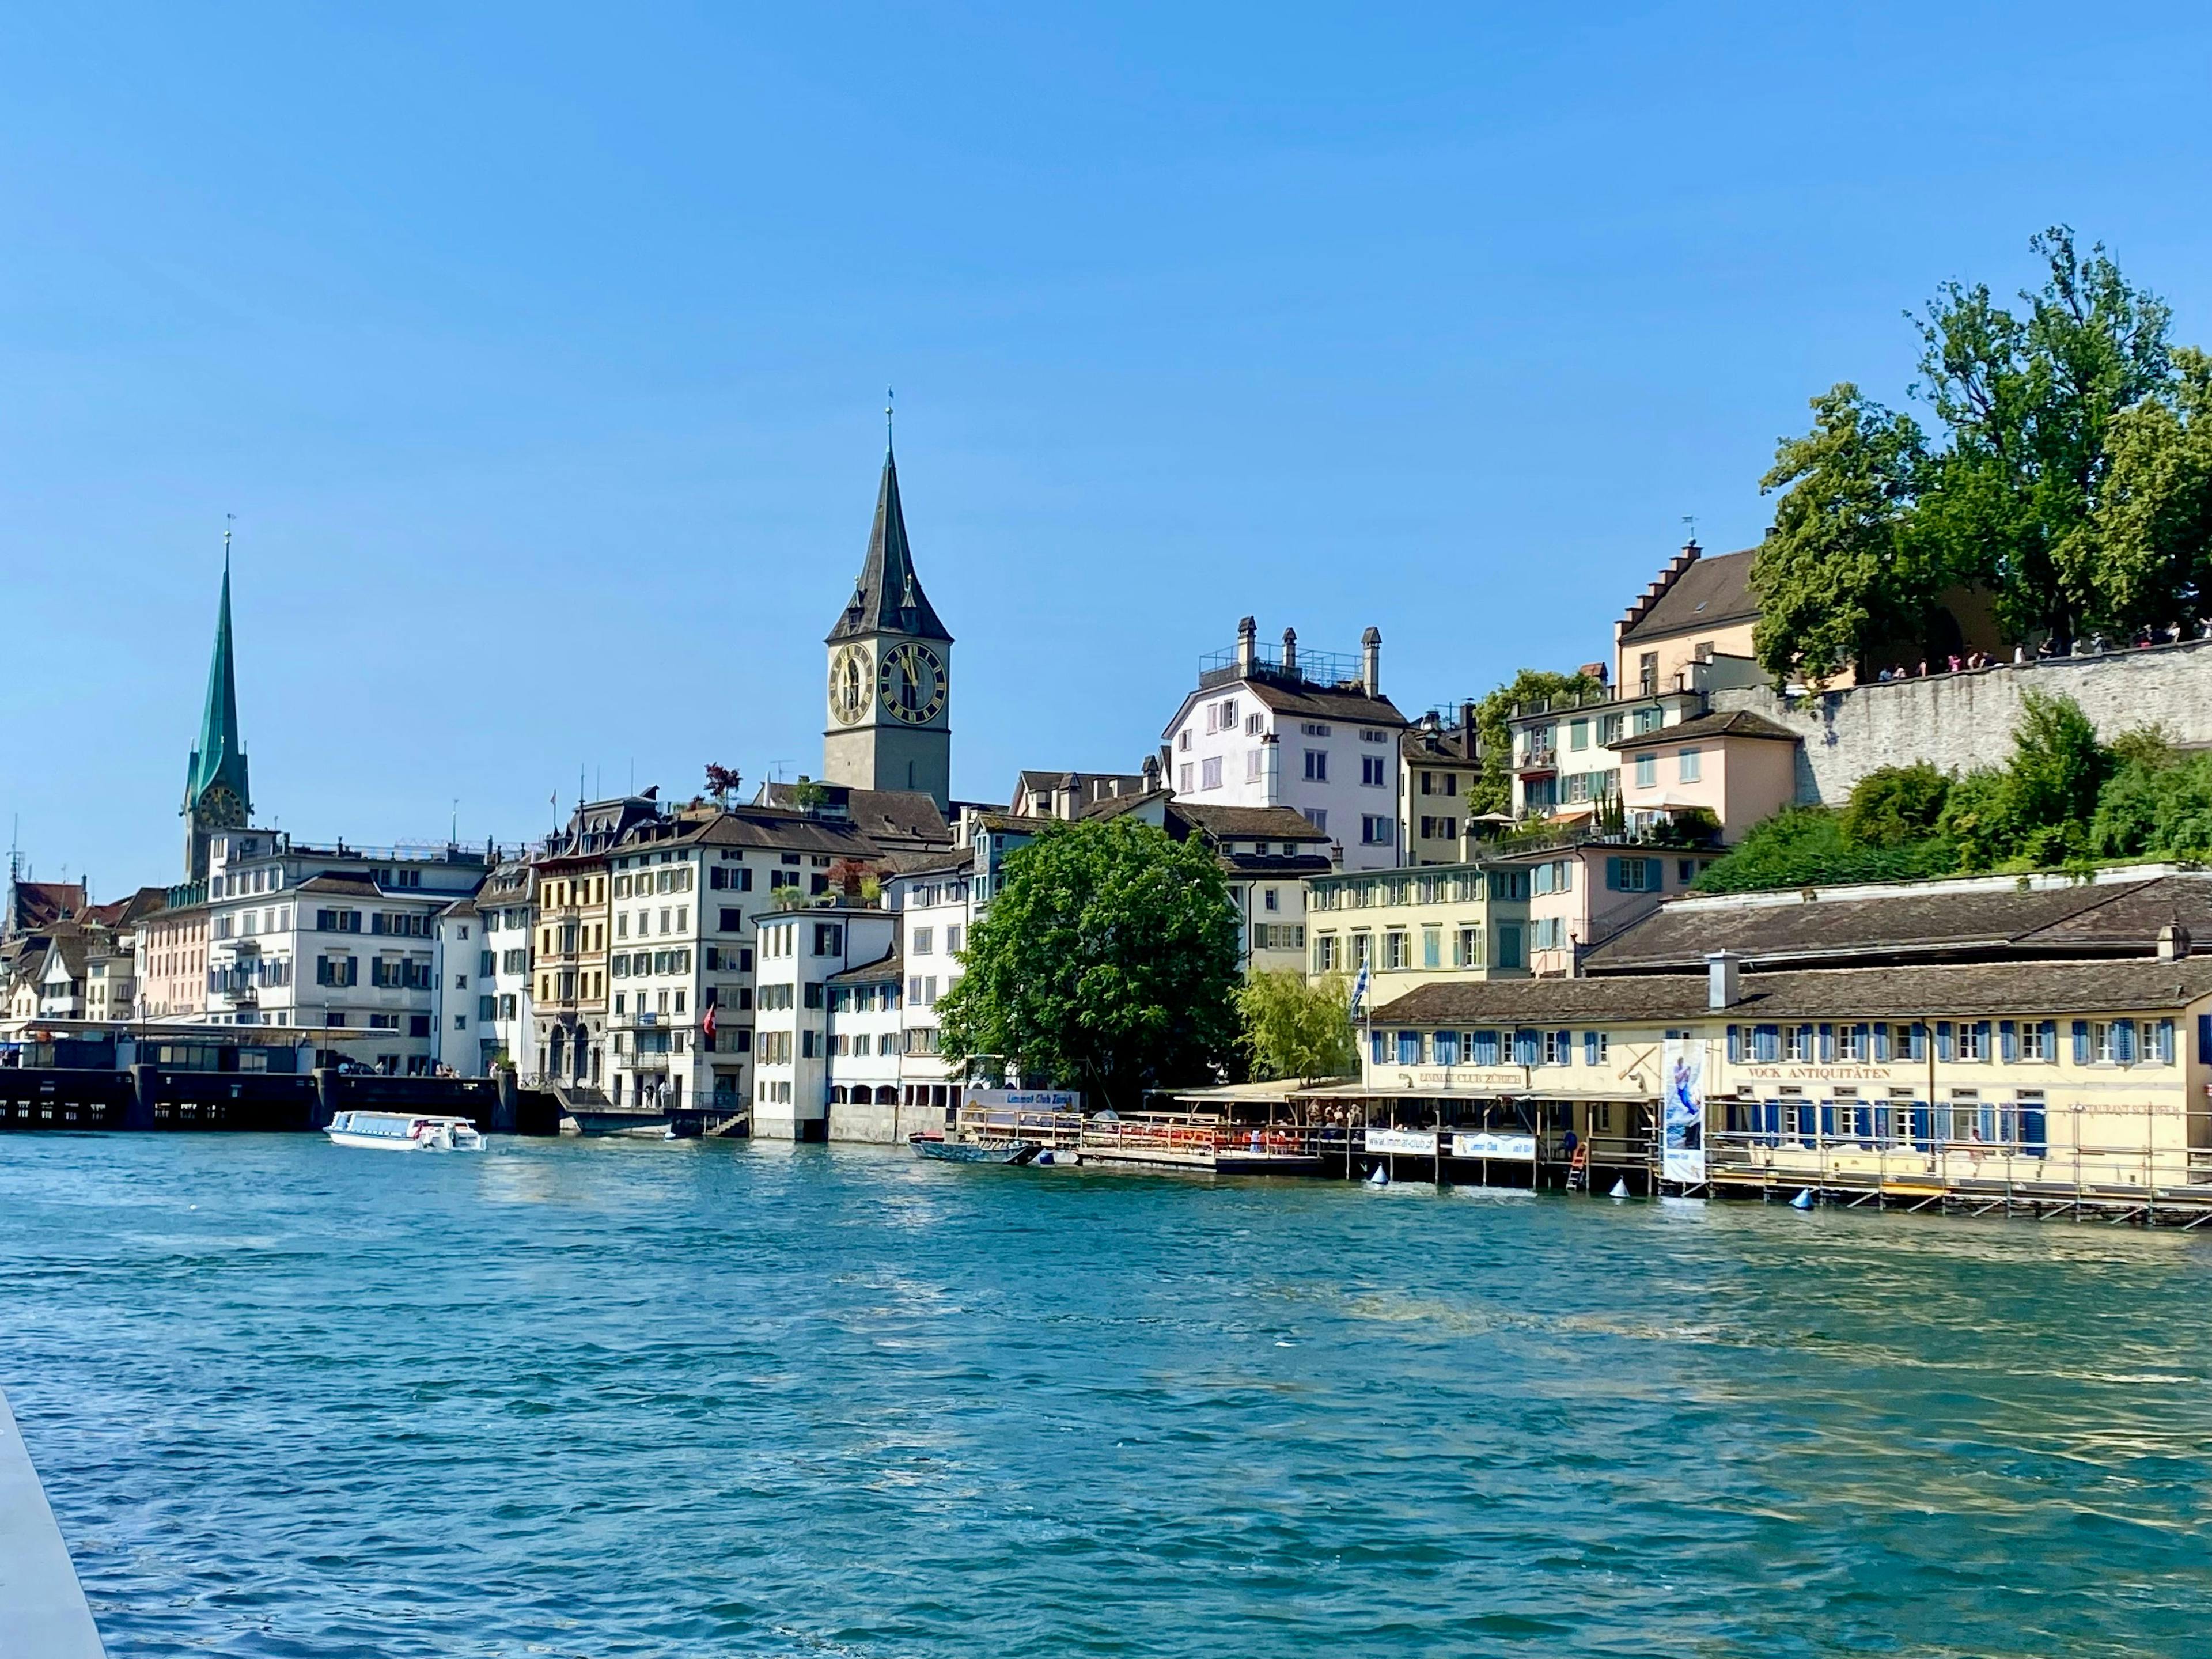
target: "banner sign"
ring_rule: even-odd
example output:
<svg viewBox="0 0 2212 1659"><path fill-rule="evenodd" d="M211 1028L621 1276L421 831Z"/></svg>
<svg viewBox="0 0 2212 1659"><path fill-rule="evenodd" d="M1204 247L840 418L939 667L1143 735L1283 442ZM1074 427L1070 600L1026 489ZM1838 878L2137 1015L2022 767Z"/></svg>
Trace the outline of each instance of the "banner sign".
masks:
<svg viewBox="0 0 2212 1659"><path fill-rule="evenodd" d="M1453 1157L1468 1159L1501 1159L1534 1162L1535 1156L1535 1139L1533 1134L1491 1132L1462 1132L1453 1134Z"/></svg>
<svg viewBox="0 0 2212 1659"><path fill-rule="evenodd" d="M1437 1155L1438 1137L1434 1132L1419 1132L1370 1127L1364 1132L1364 1150L1370 1153L1403 1154L1432 1158Z"/></svg>
<svg viewBox="0 0 2212 1659"><path fill-rule="evenodd" d="M996 1089L969 1091L961 1097L963 1104L999 1109L1057 1112L1080 1112L1082 1097L1079 1092Z"/></svg>
<svg viewBox="0 0 2212 1659"><path fill-rule="evenodd" d="M1705 1043L1702 1040L1670 1037L1664 1041L1662 1056L1662 1179L1669 1183L1697 1186L1707 1179L1704 1133L1705 1085Z"/></svg>

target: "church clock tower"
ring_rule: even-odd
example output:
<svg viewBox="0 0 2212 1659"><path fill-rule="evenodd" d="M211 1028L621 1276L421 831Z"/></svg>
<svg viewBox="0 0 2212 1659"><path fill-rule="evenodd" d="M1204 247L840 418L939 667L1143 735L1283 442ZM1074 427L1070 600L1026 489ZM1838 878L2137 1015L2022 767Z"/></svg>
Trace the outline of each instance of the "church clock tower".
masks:
<svg viewBox="0 0 2212 1659"><path fill-rule="evenodd" d="M227 534L225 561L214 647L198 744L191 756L182 811L185 822L185 873L187 881L204 880L209 872L210 838L215 832L247 827L252 809L246 761L240 738L233 661L230 586Z"/></svg>
<svg viewBox="0 0 2212 1659"><path fill-rule="evenodd" d="M887 447L876 512L864 562L850 601L828 636L828 724L824 737L823 782L854 788L919 792L931 796L941 811L948 808L950 785L949 699L951 636L944 628L915 575L902 513L894 456Z"/></svg>

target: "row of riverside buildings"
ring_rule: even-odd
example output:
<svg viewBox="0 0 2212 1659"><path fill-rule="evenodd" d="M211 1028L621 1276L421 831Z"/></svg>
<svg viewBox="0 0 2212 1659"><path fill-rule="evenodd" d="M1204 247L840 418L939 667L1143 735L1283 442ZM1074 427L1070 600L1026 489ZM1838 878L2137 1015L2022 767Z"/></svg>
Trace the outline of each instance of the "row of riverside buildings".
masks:
<svg viewBox="0 0 2212 1659"><path fill-rule="evenodd" d="M112 1064L125 1045L158 1044L169 1063L279 1066L338 1062L397 1074L517 1073L594 1108L716 1112L770 1138L886 1140L940 1126L975 1079L940 1055L935 1011L1014 851L1056 820L1129 817L1208 847L1227 877L1247 966L1362 982L1358 1076L1273 1092L1267 1104L1361 1130L1376 1153L1531 1182L1605 1171L1680 1186L1819 1184L1873 1194L2185 1194L2212 1170L2212 963L2190 949L2212 926L2212 876L2162 867L1723 897L1692 892L1699 873L1758 821L1876 765L2000 751L2021 688L2058 676L2073 690L2150 674L2193 707L2212 663L2212 641L2176 641L2106 660L2042 659L1777 690L1753 661L1752 554L1681 550L1626 609L1579 696L1510 710L1504 752L1486 754L1472 701L1407 716L1383 690L1379 632L1345 656L1261 643L1254 617L1210 656L1133 771L1024 770L1002 804L951 794L952 638L921 585L889 452L861 570L827 635L823 776L674 801L654 791L578 804L559 832L521 847L311 845L256 823L239 721L227 566L201 729L187 767L184 878L97 905L82 885L11 879L0 929L0 1060ZM1507 811L1475 810L1486 766L1510 778Z"/></svg>

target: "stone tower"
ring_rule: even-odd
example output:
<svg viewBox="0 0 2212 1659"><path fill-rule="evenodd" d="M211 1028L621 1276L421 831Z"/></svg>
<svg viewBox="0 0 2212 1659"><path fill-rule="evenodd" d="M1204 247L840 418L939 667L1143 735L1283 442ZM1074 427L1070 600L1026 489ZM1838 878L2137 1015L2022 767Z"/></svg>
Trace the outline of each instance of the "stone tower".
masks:
<svg viewBox="0 0 2212 1659"><path fill-rule="evenodd" d="M949 697L951 639L930 604L915 574L903 516L894 456L887 447L876 511L864 562L850 600L828 636L827 708L823 781L854 788L915 791L930 795L942 811L948 807L950 784Z"/></svg>
<svg viewBox="0 0 2212 1659"><path fill-rule="evenodd" d="M229 567L227 546L214 647L198 742L191 757L181 813L185 820L185 879L202 881L208 874L210 836L214 832L246 827L252 809L246 759L240 742L234 669Z"/></svg>

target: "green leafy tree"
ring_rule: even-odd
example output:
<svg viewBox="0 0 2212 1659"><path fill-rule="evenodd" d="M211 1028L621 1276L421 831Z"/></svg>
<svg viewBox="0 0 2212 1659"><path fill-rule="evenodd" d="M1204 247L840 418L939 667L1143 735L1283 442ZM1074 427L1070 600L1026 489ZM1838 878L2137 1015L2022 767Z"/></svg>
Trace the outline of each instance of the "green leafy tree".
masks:
<svg viewBox="0 0 2212 1659"><path fill-rule="evenodd" d="M1292 970L1250 974L1240 991L1238 1000L1254 1066L1262 1077L1302 1079L1350 1075L1358 1070L1358 1058L1352 1032L1348 986L1340 975L1332 974L1312 982Z"/></svg>
<svg viewBox="0 0 2212 1659"><path fill-rule="evenodd" d="M2172 374L2168 307L2126 280L2100 244L2081 257L2070 228L2060 225L2030 240L2047 268L2042 289L2021 295L2027 313L2020 317L1995 303L1986 285L1946 284L1921 319L1923 390L1949 432L1950 442L1932 469L1924 526L1947 568L1972 574L1996 589L2001 619L2015 636L2045 628L2063 644L2100 613L2100 555L2092 522L2108 469L2106 437L2119 413L2166 386Z"/></svg>
<svg viewBox="0 0 2212 1659"><path fill-rule="evenodd" d="M2106 857L2154 856L2199 861L2212 860L2212 757L2200 754L2179 758L2169 750L2164 760L2143 753L2123 762L2100 793L2098 807L2089 829L2088 845L2091 854Z"/></svg>
<svg viewBox="0 0 2212 1659"><path fill-rule="evenodd" d="M1511 811L1511 733L1509 720L1515 706L1529 707L1544 702L1560 702L1597 693L1603 688L1595 678L1580 673L1566 674L1524 668L1480 701L1476 706L1476 726L1480 750L1478 775L1467 799L1469 813L1503 812Z"/></svg>
<svg viewBox="0 0 2212 1659"><path fill-rule="evenodd" d="M1700 874L1695 889L1708 892L1742 892L1847 883L1923 878L1954 868L1955 855L1947 842L1936 837L1892 847L1859 845L1844 836L1843 813L1821 806L1792 806L1754 825L1740 843Z"/></svg>
<svg viewBox="0 0 2212 1659"><path fill-rule="evenodd" d="M2175 351L2172 386L2117 414L2106 436L2107 471L2100 499L2083 534L2071 545L2077 581L2092 598L2088 621L2118 631L2192 622L2212 610L2212 358L2191 348Z"/></svg>
<svg viewBox="0 0 2212 1659"><path fill-rule="evenodd" d="M1867 775L1854 786L1838 826L1844 844L1862 848L1896 848L1918 842L1936 833L1950 787L1949 777L1927 762L1910 766L1882 768Z"/></svg>
<svg viewBox="0 0 2212 1659"><path fill-rule="evenodd" d="M1800 674L1817 683L1856 665L1891 658L1897 641L1923 637L1928 614L1954 574L1925 557L1926 545L1912 535L1913 508L1929 462L1923 434L1909 417L1884 410L1844 382L1813 400L1814 427L1806 437L1780 442L1775 465L1761 480L1762 491L1781 490L1772 526L1753 557L1751 580L1762 609L1754 633L1754 652L1778 684Z"/></svg>
<svg viewBox="0 0 2212 1659"><path fill-rule="evenodd" d="M2112 755L2099 741L2094 725L2074 699L2029 691L2024 698L2022 714L2014 731L2014 751L2008 770L2014 795L2014 811L2031 834L2051 836L2051 851L2075 851L2086 846L2088 825L2096 812L2100 791L2112 769Z"/></svg>
<svg viewBox="0 0 2212 1659"><path fill-rule="evenodd" d="M1238 917L1216 859L1198 838L1178 843L1157 829L1127 819L1053 824L1006 858L1004 885L969 933L963 975L939 1003L940 1046L955 1060L988 1056L1018 1066L1023 1077L1082 1088L1096 1103L1133 1109L1147 1090L1204 1081L1234 1055L1238 1043Z"/></svg>

